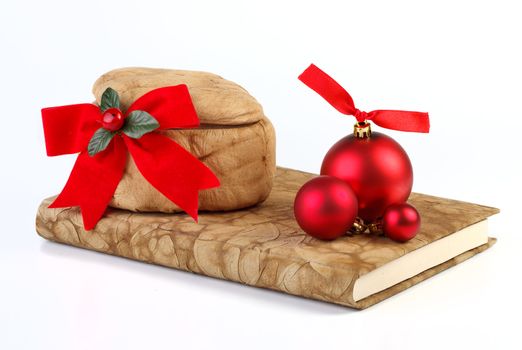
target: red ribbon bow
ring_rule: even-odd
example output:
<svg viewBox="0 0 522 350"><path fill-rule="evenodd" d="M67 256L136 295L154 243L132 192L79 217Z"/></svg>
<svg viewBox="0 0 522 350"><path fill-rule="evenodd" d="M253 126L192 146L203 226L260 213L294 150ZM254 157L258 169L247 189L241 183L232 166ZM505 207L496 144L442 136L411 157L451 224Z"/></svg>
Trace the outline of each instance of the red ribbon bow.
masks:
<svg viewBox="0 0 522 350"><path fill-rule="evenodd" d="M382 127L395 130L428 133L430 125L428 113L408 111L390 110L375 110L367 113L359 110L355 106L352 98L347 91L332 78L312 63L299 77L303 83L315 91L341 113L355 116L358 122L362 122L369 120Z"/></svg>
<svg viewBox="0 0 522 350"><path fill-rule="evenodd" d="M156 132L147 133L137 140L120 133L116 134L107 148L91 157L87 151L87 146L93 134L100 126L101 110L92 103L43 108L42 115L46 146L48 156L71 154L80 152L69 178L63 190L49 207L58 208L80 206L85 229L92 230L103 215L123 175L127 160L127 151L130 153L138 169L148 182L197 221L198 201L198 191L219 186L219 181L212 171L194 156L171 139ZM127 109L125 116L135 110L147 111L160 123L159 129L184 128L193 128L199 126L199 120L193 105L186 85L178 85L153 90L139 98Z"/></svg>

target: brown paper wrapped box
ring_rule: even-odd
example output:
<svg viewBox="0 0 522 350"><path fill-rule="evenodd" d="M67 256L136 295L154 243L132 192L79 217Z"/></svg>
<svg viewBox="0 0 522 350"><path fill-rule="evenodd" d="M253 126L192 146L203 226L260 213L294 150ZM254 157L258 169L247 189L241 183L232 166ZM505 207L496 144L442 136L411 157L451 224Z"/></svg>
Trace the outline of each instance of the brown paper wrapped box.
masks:
<svg viewBox="0 0 522 350"><path fill-rule="evenodd" d="M92 231L84 231L78 208L62 209L47 209L51 199L44 200L39 209L36 221L37 232L46 239L106 253L269 289L360 309L368 307L467 259L491 246L496 240L490 237L488 243L468 251L389 288L358 301L354 300L352 293L357 278L389 262L439 239L480 221L498 212L495 208L413 193L409 201L419 210L423 221L421 231L414 239L400 245L386 238L366 235L346 236L331 242L320 241L305 234L298 226L293 215L293 201L298 188L314 175L284 168L278 168L273 189L268 199L260 205L242 210L220 213L200 213L198 224L185 214L137 213L115 209L110 210Z"/></svg>
<svg viewBox="0 0 522 350"><path fill-rule="evenodd" d="M173 85L186 84L188 88L201 125L197 128L159 131L175 141L209 167L222 183L219 187L199 192L199 209L213 211L238 209L254 205L266 199L271 190L275 171L275 134L273 126L265 115L260 104L242 87L215 74L203 72L178 70L146 68L122 68L108 72L100 77L93 86L93 92L99 104L104 90L109 87L117 91L120 97L121 106L125 111L137 98L154 89ZM115 192L110 205L117 208L143 212L148 211L173 212L180 211L178 207L155 189L139 172L130 156L124 175Z"/></svg>

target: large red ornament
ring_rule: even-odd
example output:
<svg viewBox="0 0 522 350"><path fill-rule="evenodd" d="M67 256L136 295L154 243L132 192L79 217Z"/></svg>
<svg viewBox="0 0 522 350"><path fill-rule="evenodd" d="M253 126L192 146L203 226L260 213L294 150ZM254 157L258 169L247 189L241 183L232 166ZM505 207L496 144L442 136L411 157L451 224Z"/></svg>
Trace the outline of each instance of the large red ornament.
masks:
<svg viewBox="0 0 522 350"><path fill-rule="evenodd" d="M418 211L412 206L406 203L399 204L390 205L385 211L382 220L382 228L385 235L391 239L401 242L405 242L415 237L420 227L421 220Z"/></svg>
<svg viewBox="0 0 522 350"><path fill-rule="evenodd" d="M319 176L305 183L297 193L294 204L294 211L295 217L298 223L303 230L314 237L325 240L331 240L339 237L346 233L352 226L357 215L357 199L351 188L343 181L334 177L324 176Z"/></svg>
<svg viewBox="0 0 522 350"><path fill-rule="evenodd" d="M413 181L413 174L412 167L409 157L401 146L391 138L383 134L374 132L369 137L357 133L347 136L338 141L328 152L323 161L321 169L321 175L333 176L343 180L352 188L357 197L359 205L359 215L365 222L372 222L383 215L385 209L392 204L406 202L411 192ZM356 131L359 126L355 125Z"/></svg>

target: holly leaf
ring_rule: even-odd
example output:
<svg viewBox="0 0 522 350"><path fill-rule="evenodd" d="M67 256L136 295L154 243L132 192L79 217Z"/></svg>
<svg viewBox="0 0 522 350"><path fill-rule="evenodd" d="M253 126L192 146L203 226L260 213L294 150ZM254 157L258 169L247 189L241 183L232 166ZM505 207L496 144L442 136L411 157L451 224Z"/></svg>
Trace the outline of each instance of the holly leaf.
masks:
<svg viewBox="0 0 522 350"><path fill-rule="evenodd" d="M121 130L129 137L138 139L145 134L150 132L156 129L160 126L158 121L154 117L148 113L144 111L139 110L135 110L130 113L125 119L125 125Z"/></svg>
<svg viewBox="0 0 522 350"><path fill-rule="evenodd" d="M109 87L108 87L103 93L101 98L100 107L101 112L104 113L107 109L112 108L116 108L120 109L120 102L118 93L113 89Z"/></svg>
<svg viewBox="0 0 522 350"><path fill-rule="evenodd" d="M94 156L96 154L106 149L115 134L103 128L99 128L93 135L88 145L87 149L90 156Z"/></svg>

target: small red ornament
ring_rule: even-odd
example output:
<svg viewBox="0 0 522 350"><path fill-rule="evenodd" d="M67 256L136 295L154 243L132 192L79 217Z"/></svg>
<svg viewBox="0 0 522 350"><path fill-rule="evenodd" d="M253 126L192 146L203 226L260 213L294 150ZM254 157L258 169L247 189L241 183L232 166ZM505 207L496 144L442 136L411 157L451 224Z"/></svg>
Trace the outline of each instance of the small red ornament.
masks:
<svg viewBox="0 0 522 350"><path fill-rule="evenodd" d="M386 208L382 220L382 228L385 235L391 239L401 242L405 242L415 237L419 230L421 221L418 211L412 206L406 203L402 203L400 204L394 204Z"/></svg>
<svg viewBox="0 0 522 350"><path fill-rule="evenodd" d="M110 131L116 131L121 129L124 123L124 117L120 109L116 108L109 108L103 113L102 118L102 127Z"/></svg>
<svg viewBox="0 0 522 350"><path fill-rule="evenodd" d="M347 232L353 224L357 215L357 199L351 188L343 180L328 176L319 176L305 183L297 193L294 204L294 211L295 217L300 227L306 232L316 238L327 240L332 240L341 236Z"/></svg>
<svg viewBox="0 0 522 350"><path fill-rule="evenodd" d="M358 215L366 222L372 222L383 215L385 209L393 203L402 203L407 200L411 192L413 181L413 174L412 167L409 157L401 146L391 138L381 133L371 133L369 124L359 122L355 127L354 135L347 136L338 141L328 152L323 161L321 169L321 175L333 176L343 180L352 188L357 197L359 205Z"/></svg>

